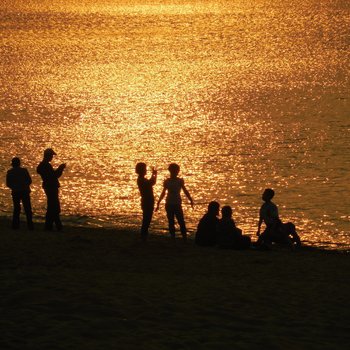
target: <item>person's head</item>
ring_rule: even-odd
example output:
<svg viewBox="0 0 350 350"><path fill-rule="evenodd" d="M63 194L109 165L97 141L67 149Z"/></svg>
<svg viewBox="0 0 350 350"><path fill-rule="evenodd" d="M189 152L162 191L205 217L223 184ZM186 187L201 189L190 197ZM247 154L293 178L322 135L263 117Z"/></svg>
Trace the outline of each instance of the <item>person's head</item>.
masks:
<svg viewBox="0 0 350 350"><path fill-rule="evenodd" d="M136 164L135 171L139 176L143 176L146 175L147 169L147 167L145 163L141 162L140 162Z"/></svg>
<svg viewBox="0 0 350 350"><path fill-rule="evenodd" d="M219 203L215 201L211 201L208 205L208 213L216 216L220 213L219 212L220 204Z"/></svg>
<svg viewBox="0 0 350 350"><path fill-rule="evenodd" d="M54 155L56 155L56 154L52 148L48 148L44 150L44 159L50 161L52 160Z"/></svg>
<svg viewBox="0 0 350 350"><path fill-rule="evenodd" d="M265 189L264 193L263 191L262 199L265 201L269 201L273 198L275 193L273 189L267 188L269 189Z"/></svg>
<svg viewBox="0 0 350 350"><path fill-rule="evenodd" d="M168 168L168 170L170 173L172 177L176 177L179 173L180 169L180 166L179 165L175 163L171 163Z"/></svg>
<svg viewBox="0 0 350 350"><path fill-rule="evenodd" d="M231 218L232 216L233 211L231 207L232 206L223 206L221 210L222 218Z"/></svg>
<svg viewBox="0 0 350 350"><path fill-rule="evenodd" d="M14 157L11 162L12 166L15 167L19 167L20 165L20 158L16 157Z"/></svg>

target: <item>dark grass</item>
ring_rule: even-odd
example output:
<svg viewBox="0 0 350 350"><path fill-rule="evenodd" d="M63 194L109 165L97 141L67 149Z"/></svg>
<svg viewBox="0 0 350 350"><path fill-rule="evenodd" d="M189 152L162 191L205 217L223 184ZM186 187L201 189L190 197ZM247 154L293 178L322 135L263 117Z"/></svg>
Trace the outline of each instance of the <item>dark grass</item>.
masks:
<svg viewBox="0 0 350 350"><path fill-rule="evenodd" d="M1 286L0 349L267 349L348 349L350 345L350 261L348 253L305 248L294 252L280 248L269 251L234 251L195 247L190 240L185 246L180 239L174 245L167 237L151 236L146 245L139 242L134 231L67 227L63 233L25 230L15 231L8 229L9 221L3 218L1 222L0 266Z"/></svg>

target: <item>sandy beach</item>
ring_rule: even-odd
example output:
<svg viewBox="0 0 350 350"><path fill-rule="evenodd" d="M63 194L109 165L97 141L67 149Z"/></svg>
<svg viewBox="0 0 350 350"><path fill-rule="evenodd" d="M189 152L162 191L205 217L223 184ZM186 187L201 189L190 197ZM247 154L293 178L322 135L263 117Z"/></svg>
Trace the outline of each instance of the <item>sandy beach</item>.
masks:
<svg viewBox="0 0 350 350"><path fill-rule="evenodd" d="M9 230L9 220L3 217L0 221L1 229L0 259L1 273L1 325L0 348L5 349L270 349L346 349L350 346L349 254L344 252L324 251L306 247L294 252L279 248L268 251L234 251L197 247L189 240L185 246L180 239L174 245L168 237L150 236L146 245L139 242L137 233L125 230L66 227L64 233L44 232L40 226L34 231L28 231L24 228L18 231Z"/></svg>

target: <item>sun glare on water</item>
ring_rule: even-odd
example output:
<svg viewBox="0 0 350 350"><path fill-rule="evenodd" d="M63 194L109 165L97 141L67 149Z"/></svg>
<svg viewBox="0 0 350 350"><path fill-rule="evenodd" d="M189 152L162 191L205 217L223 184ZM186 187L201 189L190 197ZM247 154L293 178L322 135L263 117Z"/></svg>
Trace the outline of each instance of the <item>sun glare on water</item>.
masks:
<svg viewBox="0 0 350 350"><path fill-rule="evenodd" d="M42 214L45 209L45 201L35 169L45 147L53 147L58 154L57 162L67 162L67 170L61 180L63 213L71 218L84 217L89 223L140 225L140 201L134 169L136 163L142 161L159 169L159 179L154 192L159 195L169 162L179 162L186 183L197 204L193 211L184 203L189 229L193 232L209 201L217 200L223 205L232 205L237 223L246 233L255 234L262 189L273 186L283 219L294 221L306 239L321 244L325 241L348 242L349 222L348 211L349 203L346 199L340 203L335 199L350 189L346 177L349 167L349 132L347 114L349 107L348 40L349 16L335 4L326 6L316 2L305 3L301 1L286 2L208 1L36 1L5 1L1 10L2 28L0 93L1 111L1 163L7 169L9 154L19 155L33 174L33 200L36 212ZM155 216L153 227L158 232L166 231L166 219L163 211ZM9 211L10 205L7 188L1 188L2 203ZM331 198L325 207L324 199ZM13 134L14 128L22 133Z"/></svg>

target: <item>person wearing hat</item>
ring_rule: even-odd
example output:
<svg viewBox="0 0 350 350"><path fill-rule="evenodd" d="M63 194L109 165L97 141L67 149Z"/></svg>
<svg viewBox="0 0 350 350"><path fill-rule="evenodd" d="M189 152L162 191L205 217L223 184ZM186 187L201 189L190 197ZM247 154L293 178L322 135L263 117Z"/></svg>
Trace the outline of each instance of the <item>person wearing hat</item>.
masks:
<svg viewBox="0 0 350 350"><path fill-rule="evenodd" d="M52 148L49 148L44 151L44 155L43 159L40 163L37 168L37 172L41 177L43 182L42 186L45 192L47 199L47 208L45 220L45 230L52 230L54 222L58 231L62 230L62 224L60 218L60 213L59 190L60 184L58 179L62 174L67 164L61 164L57 169L53 169L52 165L50 163L56 154Z"/></svg>
<svg viewBox="0 0 350 350"><path fill-rule="evenodd" d="M11 189L12 193L13 207L13 211L12 228L17 230L20 226L20 221L21 201L26 215L27 221L27 225L29 230L33 230L32 211L30 196L30 187L32 180L29 173L27 169L20 166L20 160L18 157L14 157L11 162L12 168L7 171L6 180L6 185Z"/></svg>

